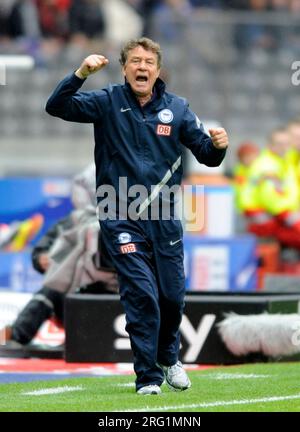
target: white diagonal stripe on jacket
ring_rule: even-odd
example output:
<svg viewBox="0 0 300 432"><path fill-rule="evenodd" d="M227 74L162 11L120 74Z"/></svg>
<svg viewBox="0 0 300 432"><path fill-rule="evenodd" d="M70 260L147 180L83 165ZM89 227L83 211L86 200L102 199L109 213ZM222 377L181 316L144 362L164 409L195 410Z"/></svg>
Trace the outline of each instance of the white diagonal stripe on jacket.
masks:
<svg viewBox="0 0 300 432"><path fill-rule="evenodd" d="M158 195L161 190L167 183L170 179L174 173L179 167L181 164L181 156L179 156L177 160L173 163L172 167L168 170L162 179L158 184L156 184L151 193L147 198L140 206L140 208L138 212L138 216L140 216L143 212L151 203Z"/></svg>

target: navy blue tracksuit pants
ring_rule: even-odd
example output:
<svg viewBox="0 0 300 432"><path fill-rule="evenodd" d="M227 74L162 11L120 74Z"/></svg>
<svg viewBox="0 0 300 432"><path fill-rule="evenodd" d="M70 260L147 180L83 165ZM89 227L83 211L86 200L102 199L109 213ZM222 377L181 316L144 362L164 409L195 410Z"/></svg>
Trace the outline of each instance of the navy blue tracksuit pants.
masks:
<svg viewBox="0 0 300 432"><path fill-rule="evenodd" d="M175 220L165 221L119 221L109 221L100 221L103 241L117 271L119 276L121 302L124 306L126 317L126 329L129 334L134 357L134 367L136 375L136 389L152 384L161 385L164 379L161 368L157 366L157 362L169 366L177 362L180 342L179 337L179 329L184 305L185 281L183 263L183 248L181 223Z"/></svg>

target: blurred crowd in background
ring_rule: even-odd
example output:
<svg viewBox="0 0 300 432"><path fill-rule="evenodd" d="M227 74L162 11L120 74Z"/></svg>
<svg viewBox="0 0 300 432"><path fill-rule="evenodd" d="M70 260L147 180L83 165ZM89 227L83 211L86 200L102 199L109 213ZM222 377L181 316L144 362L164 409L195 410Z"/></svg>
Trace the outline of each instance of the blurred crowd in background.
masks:
<svg viewBox="0 0 300 432"><path fill-rule="evenodd" d="M7 50L7 44L26 39L30 41L32 45L37 44L42 40L55 40L59 45L71 42L79 44L85 44L94 39L109 39L109 28L113 25L112 21L118 21L114 24L120 26L125 38L130 35L132 23L130 14L135 14L140 21L141 29L140 34L149 35L152 20L154 16L166 17L170 14L186 17L211 9L218 10L240 11L251 10L261 13L266 11L271 12L281 12L300 13L300 0L2 0L0 6L0 52ZM236 38L237 43L243 49L251 39L260 43L266 47L275 45L273 39L276 38L276 28L267 29L259 22L242 29L243 35ZM47 48L43 44L42 48Z"/></svg>

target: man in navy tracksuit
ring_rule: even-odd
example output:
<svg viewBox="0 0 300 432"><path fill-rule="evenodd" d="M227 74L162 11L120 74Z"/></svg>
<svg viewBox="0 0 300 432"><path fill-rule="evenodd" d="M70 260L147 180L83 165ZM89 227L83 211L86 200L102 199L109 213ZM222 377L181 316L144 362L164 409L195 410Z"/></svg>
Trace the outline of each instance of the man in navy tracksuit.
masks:
<svg viewBox="0 0 300 432"><path fill-rule="evenodd" d="M185 288L184 280L182 230L180 222L174 216L172 211L174 203L171 197L168 203L171 209L171 217L165 221L163 217L151 221L149 209L152 203L159 198L162 187L180 185L182 177L181 157L184 146L191 150L199 162L211 166L219 166L225 155L229 139L224 128L210 129L210 136L204 133L203 127L196 115L189 109L186 100L166 92L164 83L159 77L161 62L161 51L159 45L147 38L127 42L122 50L120 60L125 80L125 85L111 85L100 91L84 92L78 91L90 74L98 71L108 64L108 60L102 55L92 55L86 58L77 70L62 81L48 100L46 110L50 114L69 121L94 124L96 176L98 203L103 212L108 202L102 190L104 185L114 189L118 203L107 219L100 217L103 242L119 275L120 294L126 315L126 329L129 334L134 357L134 366L136 374L136 389L139 394L161 394L160 387L164 379L172 390L185 390L192 384L178 359L179 347L179 328L183 312ZM140 200L136 214L140 217L133 217L129 209L134 200L126 192L137 185L143 185L147 191L147 196ZM124 202L126 210L124 215Z"/></svg>

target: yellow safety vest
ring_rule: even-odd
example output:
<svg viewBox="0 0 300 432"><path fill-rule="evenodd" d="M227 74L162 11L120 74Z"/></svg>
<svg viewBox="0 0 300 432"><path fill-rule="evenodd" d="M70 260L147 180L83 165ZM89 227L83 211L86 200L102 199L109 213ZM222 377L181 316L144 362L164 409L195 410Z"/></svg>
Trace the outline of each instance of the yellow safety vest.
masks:
<svg viewBox="0 0 300 432"><path fill-rule="evenodd" d="M295 211L299 209L299 184L297 178L295 167L287 155L283 158L279 156L267 149L265 149L253 164L252 169L252 175L256 178L258 199L260 206L273 215L277 215L287 211Z"/></svg>
<svg viewBox="0 0 300 432"><path fill-rule="evenodd" d="M234 181L235 201L237 209L242 213L249 211L256 211L260 210L260 205L257 193L257 185L256 180L252 172L252 165L248 167L242 164L238 164L234 170Z"/></svg>

